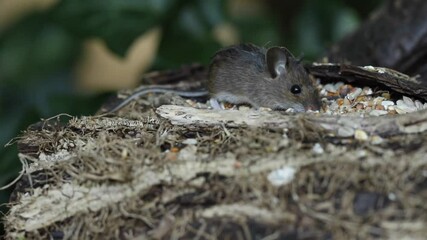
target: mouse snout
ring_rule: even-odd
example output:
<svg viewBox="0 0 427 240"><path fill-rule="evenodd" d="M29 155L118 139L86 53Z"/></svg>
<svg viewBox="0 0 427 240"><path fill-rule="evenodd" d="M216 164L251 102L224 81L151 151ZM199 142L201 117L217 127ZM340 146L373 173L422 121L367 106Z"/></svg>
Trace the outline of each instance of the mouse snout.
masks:
<svg viewBox="0 0 427 240"><path fill-rule="evenodd" d="M310 101L304 104L305 111L309 111L309 110L313 111L317 111L322 109L322 103L319 101L313 100L315 101Z"/></svg>

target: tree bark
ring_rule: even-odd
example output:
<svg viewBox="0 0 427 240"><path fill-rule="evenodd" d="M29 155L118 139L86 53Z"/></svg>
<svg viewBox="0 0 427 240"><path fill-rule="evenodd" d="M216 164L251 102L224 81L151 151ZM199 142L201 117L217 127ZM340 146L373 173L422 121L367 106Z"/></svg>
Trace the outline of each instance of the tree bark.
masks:
<svg viewBox="0 0 427 240"><path fill-rule="evenodd" d="M419 75L419 78L423 85L427 85L427 23L426 19L427 13L427 2L422 0L388 0L376 11L371 16L358 30L346 37L331 48L327 55L330 62L337 62L350 63L354 65L369 65L386 67L397 70L411 76Z"/></svg>

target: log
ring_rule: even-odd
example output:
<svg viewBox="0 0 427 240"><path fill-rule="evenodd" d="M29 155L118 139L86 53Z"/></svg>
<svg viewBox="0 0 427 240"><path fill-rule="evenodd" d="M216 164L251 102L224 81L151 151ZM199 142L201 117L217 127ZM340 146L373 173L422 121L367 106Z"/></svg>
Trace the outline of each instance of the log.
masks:
<svg viewBox="0 0 427 240"><path fill-rule="evenodd" d="M424 200L427 196L427 145L427 109L402 115L374 117L332 116L321 113L291 113L243 108L236 110L212 110L202 103L194 103L169 95L169 100L178 104L148 107L137 101L112 115L101 115L74 117L60 115L31 126L17 140L20 161L24 164L21 176L10 199L10 210L4 218L7 239L136 239L242 239L265 238L275 239L386 238L402 238L421 239L427 235ZM334 76L358 81L362 79L381 82L393 89L415 93L417 84L408 77L388 71L384 74L369 68L332 65L332 67L314 68L314 74L333 81ZM146 96L145 102L156 99L164 96ZM396 79L407 81L404 85L396 85Z"/></svg>
<svg viewBox="0 0 427 240"><path fill-rule="evenodd" d="M374 117L366 117L366 118L347 116L325 116L320 114L286 115L273 111L265 111L249 110L245 111L233 110L214 110L200 109L171 105L164 105L159 107L156 111L161 117L169 120L174 125L183 126L192 129L201 129L222 126L236 128L254 127L255 128L264 128L273 130L288 129L316 129L312 131L320 132L325 135L333 137L351 137L355 135L356 130L361 130L373 135L377 135L383 137L387 137L417 133L424 133L427 129L427 110L419 111L412 114L408 114L396 116Z"/></svg>
<svg viewBox="0 0 427 240"><path fill-rule="evenodd" d="M327 55L329 62L344 63L350 63L354 65L364 65L381 66L397 70L406 74L413 76L419 75L420 80L425 87L427 84L427 65L424 60L427 55L427 23L424 18L427 14L427 2L422 0L410 0L406 1L398 0L388 0L377 10L370 17L360 28L337 43L330 49Z"/></svg>
<svg viewBox="0 0 427 240"><path fill-rule="evenodd" d="M323 116L319 114L288 114L259 110L227 110L221 111L169 105L157 108L157 115L150 111L140 113L140 118L90 116L70 119L67 125L58 125L59 120L52 119L27 130L19 141L20 159L25 163L24 176L18 184L11 199L11 210L5 218L7 239L26 238L141 238L167 239L174 238L208 238L212 236L235 238L242 236L247 239L257 236L280 238L310 236L317 239L325 239L329 236L364 237L382 236L387 237L395 236L417 238L425 236L425 210L422 200L427 192L425 187L427 164L425 142L427 138L425 121L427 112L422 111L396 117L378 117L364 118ZM366 131L370 137L365 139L357 137L357 131Z"/></svg>

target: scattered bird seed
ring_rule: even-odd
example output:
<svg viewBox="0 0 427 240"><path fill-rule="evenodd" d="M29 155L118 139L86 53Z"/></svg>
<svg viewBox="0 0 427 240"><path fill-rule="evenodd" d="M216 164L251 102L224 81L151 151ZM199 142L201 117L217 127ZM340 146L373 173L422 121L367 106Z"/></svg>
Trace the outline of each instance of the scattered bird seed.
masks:
<svg viewBox="0 0 427 240"><path fill-rule="evenodd" d="M387 115L404 114L420 110L427 109L427 103L412 99L410 97L404 96L396 101L391 98L390 93L382 90L376 91L369 87L360 88L341 82L324 84L323 86L318 79L317 84L319 92L323 105L323 110L319 113L330 115L351 115L363 117L366 116L380 116ZM243 105L237 108L236 106L230 104L226 104L225 109L238 109L246 112L250 107ZM268 108L259 108L260 111L272 111ZM290 113L296 112L291 108L285 112ZM369 70L372 66L366 66L365 69ZM193 100L187 100L191 106Z"/></svg>
<svg viewBox="0 0 427 240"><path fill-rule="evenodd" d="M372 88L368 87L359 88L342 82L339 82L334 84L330 83L323 85L319 84L319 91L324 105L323 109L325 114L332 115L354 115L354 113L358 113L362 116L380 116L387 115L404 114L424 109L427 109L427 103L424 103L418 100L414 100L404 95L400 100L394 101L390 98L390 93L382 91L373 92ZM345 135L350 134L342 129L341 133ZM365 69L369 69L371 67L366 65Z"/></svg>

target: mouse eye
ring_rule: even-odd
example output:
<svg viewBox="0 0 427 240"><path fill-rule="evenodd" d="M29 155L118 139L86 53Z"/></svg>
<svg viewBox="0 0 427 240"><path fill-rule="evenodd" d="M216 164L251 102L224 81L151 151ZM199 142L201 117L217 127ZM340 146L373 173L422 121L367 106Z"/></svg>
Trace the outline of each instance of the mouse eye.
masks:
<svg viewBox="0 0 427 240"><path fill-rule="evenodd" d="M302 93L301 92L301 87L298 85L292 85L290 89L291 93L296 94Z"/></svg>

